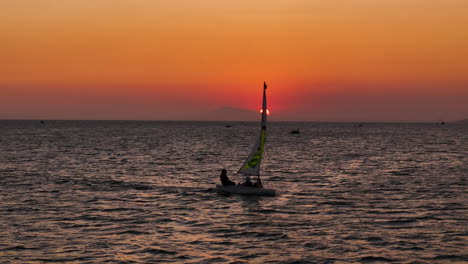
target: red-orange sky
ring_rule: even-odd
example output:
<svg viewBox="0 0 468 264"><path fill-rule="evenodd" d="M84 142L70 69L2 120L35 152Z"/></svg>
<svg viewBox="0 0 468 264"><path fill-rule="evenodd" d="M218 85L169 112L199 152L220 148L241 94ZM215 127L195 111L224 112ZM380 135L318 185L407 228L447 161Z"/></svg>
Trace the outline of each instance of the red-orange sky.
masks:
<svg viewBox="0 0 468 264"><path fill-rule="evenodd" d="M109 119L192 120L205 119L208 112L226 106L256 110L260 109L263 80L269 83L268 93L272 120L344 121L447 121L468 118L468 0L326 0L243 0L231 1L209 0L97 0L9 0L0 2L0 119Z"/></svg>

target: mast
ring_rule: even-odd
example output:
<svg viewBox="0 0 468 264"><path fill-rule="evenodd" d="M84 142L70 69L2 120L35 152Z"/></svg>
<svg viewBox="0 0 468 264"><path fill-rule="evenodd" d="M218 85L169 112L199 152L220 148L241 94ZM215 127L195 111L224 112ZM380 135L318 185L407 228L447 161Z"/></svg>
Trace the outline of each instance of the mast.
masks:
<svg viewBox="0 0 468 264"><path fill-rule="evenodd" d="M267 108L266 93L267 85L265 81L264 83L263 94L262 111L262 124L261 122L262 129L266 130L267 114Z"/></svg>
<svg viewBox="0 0 468 264"><path fill-rule="evenodd" d="M260 176L260 166L263 155L265 145L266 141L266 134L267 112L267 106L266 93L267 85L264 81L263 92L262 108L261 119L261 128L259 137L250 154L241 167L238 172L245 175Z"/></svg>

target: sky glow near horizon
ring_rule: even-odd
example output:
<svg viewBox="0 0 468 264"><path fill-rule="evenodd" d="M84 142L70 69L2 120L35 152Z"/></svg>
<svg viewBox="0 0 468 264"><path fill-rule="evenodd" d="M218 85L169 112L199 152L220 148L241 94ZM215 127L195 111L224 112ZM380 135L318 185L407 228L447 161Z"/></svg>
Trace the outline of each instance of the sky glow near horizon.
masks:
<svg viewBox="0 0 468 264"><path fill-rule="evenodd" d="M388 0L376 1L366 0L330 1L298 0L257 1L177 0L170 1L128 0L66 0L14 0L0 2L0 118L77 119L167 119L186 120L206 119L205 113L224 106L258 110L260 105L263 80L268 82L269 107L272 120L347 121L435 121L468 118L468 1L456 0Z"/></svg>

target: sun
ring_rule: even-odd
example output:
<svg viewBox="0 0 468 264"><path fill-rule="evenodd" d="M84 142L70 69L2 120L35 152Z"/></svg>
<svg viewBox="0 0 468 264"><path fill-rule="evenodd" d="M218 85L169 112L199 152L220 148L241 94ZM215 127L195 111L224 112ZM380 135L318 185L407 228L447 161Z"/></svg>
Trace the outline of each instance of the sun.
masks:
<svg viewBox="0 0 468 264"><path fill-rule="evenodd" d="M268 108L266 111L267 115L270 115L270 112ZM260 113L263 113L263 109L260 109Z"/></svg>

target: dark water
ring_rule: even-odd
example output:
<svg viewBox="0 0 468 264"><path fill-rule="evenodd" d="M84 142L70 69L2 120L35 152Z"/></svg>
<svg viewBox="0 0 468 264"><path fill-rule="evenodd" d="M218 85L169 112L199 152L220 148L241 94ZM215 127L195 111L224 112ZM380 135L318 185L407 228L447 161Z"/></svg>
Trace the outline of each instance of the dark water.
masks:
<svg viewBox="0 0 468 264"><path fill-rule="evenodd" d="M468 128L463 126L426 124L366 124L362 127L351 124L298 123L272 123L269 128L268 149L263 169L265 187L277 189L279 196L261 198L219 195L211 189L217 181L220 169L226 167L233 180L240 181L233 173L241 165L256 137L259 128L257 123L230 123L230 129L222 122L148 122L46 121L44 126L37 121L0 121L0 263L263 263L440 263L468 261L468 213L467 206L468 146ZM288 131L299 128L300 135L291 135Z"/></svg>

